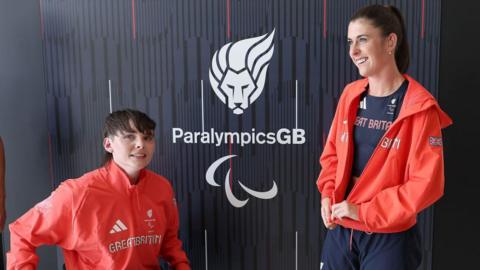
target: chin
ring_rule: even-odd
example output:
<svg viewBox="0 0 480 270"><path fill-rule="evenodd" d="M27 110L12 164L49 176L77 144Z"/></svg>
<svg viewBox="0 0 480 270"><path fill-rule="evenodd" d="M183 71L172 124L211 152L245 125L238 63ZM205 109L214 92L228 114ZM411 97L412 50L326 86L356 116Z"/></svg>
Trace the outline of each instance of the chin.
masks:
<svg viewBox="0 0 480 270"><path fill-rule="evenodd" d="M361 69L358 70L360 75L361 76L365 78L370 76L371 75L369 71L368 73L368 70L359 70Z"/></svg>
<svg viewBox="0 0 480 270"><path fill-rule="evenodd" d="M151 161L145 161L141 162L138 164L136 165L140 168L138 169L142 169L148 166L150 162Z"/></svg>
<svg viewBox="0 0 480 270"><path fill-rule="evenodd" d="M135 170L140 170L144 168L149 165L147 164L150 162L142 161L138 161L130 163L132 165L130 165L131 167L137 169Z"/></svg>

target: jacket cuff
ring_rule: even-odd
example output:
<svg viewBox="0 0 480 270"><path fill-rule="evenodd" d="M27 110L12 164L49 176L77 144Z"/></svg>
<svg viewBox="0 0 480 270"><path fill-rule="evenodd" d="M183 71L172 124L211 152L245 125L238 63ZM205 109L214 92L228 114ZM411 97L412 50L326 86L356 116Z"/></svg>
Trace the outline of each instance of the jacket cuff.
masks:
<svg viewBox="0 0 480 270"><path fill-rule="evenodd" d="M368 225L367 220L367 214L368 208L370 203L368 201L367 203L363 203L359 205L358 213L359 221L365 225L368 230L369 231L371 232L370 226Z"/></svg>
<svg viewBox="0 0 480 270"><path fill-rule="evenodd" d="M175 270L191 270L190 265L187 263L180 263L175 266Z"/></svg>
<svg viewBox="0 0 480 270"><path fill-rule="evenodd" d="M321 193L321 199L328 198L332 199L333 195L332 197L333 193L333 190L328 190L330 191L325 191Z"/></svg>
<svg viewBox="0 0 480 270"><path fill-rule="evenodd" d="M332 184L328 183L331 185L325 185L322 191L319 190L321 194L321 199L328 198L333 198L334 184L333 182Z"/></svg>
<svg viewBox="0 0 480 270"><path fill-rule="evenodd" d="M321 199L329 198L332 199L332 194L331 193L329 194L322 193Z"/></svg>

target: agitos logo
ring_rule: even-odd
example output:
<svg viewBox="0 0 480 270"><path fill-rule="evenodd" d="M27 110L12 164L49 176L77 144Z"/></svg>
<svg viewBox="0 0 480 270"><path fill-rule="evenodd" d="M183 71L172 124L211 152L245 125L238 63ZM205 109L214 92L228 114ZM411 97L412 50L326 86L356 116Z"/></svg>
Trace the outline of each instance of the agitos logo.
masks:
<svg viewBox="0 0 480 270"><path fill-rule="evenodd" d="M209 75L211 86L217 97L231 109L233 113L238 115L243 114L244 110L259 97L263 90L268 67L274 51L274 45L273 40L275 28L271 33L256 37L246 39L224 45L221 49L216 51L212 58Z"/></svg>
<svg viewBox="0 0 480 270"><path fill-rule="evenodd" d="M234 207L239 208L245 206L249 199L241 200L235 197L235 195L233 194L229 179L230 177L230 168L225 177L224 189L228 200ZM251 189L247 187L239 181L240 187L250 195L257 198L262 199L270 199L274 198L277 194L278 190L275 181L273 181L273 185L271 189L265 192L257 191ZM217 169L221 164L227 160L236 156L237 155L227 155L217 160L213 163L209 167L206 172L206 181L211 185L217 187L221 186L216 182L214 178L214 174Z"/></svg>

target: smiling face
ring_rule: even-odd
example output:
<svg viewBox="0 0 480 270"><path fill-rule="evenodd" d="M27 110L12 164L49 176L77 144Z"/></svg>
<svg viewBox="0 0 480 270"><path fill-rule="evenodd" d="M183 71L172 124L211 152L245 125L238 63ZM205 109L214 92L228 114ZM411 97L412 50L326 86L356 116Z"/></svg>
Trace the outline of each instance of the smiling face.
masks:
<svg viewBox="0 0 480 270"><path fill-rule="evenodd" d="M116 135L106 137L103 142L105 150L111 154L115 163L125 171L131 179L136 179L141 169L145 168L150 162L152 158L155 146L155 142L153 130L147 131L141 134L130 119L130 125L131 131L118 131Z"/></svg>
<svg viewBox="0 0 480 270"><path fill-rule="evenodd" d="M361 18L350 22L348 29L348 34L349 54L352 60L357 67L361 76L368 77L379 75L385 67L389 67L391 65L395 65L395 59L394 57L396 41L396 35L393 33L386 37L382 35L381 29L373 26L369 20Z"/></svg>

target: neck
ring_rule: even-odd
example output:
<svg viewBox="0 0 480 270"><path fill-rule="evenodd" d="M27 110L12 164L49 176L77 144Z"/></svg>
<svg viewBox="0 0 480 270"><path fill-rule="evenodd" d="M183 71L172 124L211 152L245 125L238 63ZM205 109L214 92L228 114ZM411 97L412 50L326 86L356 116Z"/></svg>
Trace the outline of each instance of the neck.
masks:
<svg viewBox="0 0 480 270"><path fill-rule="evenodd" d="M135 171L131 171L126 168L124 168L115 161L113 159L112 162L116 162L115 163L127 176L131 185L134 185L138 183L139 179L140 170Z"/></svg>
<svg viewBox="0 0 480 270"><path fill-rule="evenodd" d="M368 77L368 81L369 85L368 93L369 95L382 97L383 96L388 96L394 92L400 87L404 80L404 78L400 72L395 67L394 70L385 69L380 75Z"/></svg>
<svg viewBox="0 0 480 270"><path fill-rule="evenodd" d="M138 180L139 176L139 172L135 172L137 173L133 175L129 173L127 173L129 180L131 185L133 185L137 184L139 179Z"/></svg>

